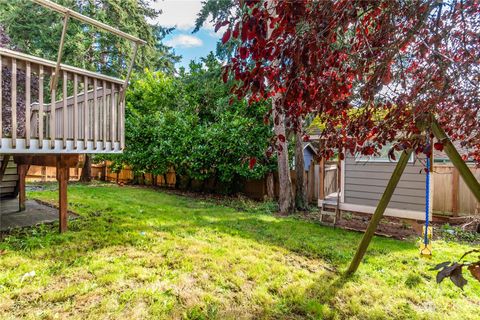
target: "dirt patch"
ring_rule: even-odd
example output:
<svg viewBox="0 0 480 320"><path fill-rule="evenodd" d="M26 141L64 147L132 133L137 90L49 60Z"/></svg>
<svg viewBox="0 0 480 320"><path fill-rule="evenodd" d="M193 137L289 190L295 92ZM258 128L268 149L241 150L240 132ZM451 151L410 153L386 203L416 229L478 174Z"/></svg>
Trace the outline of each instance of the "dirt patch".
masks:
<svg viewBox="0 0 480 320"><path fill-rule="evenodd" d="M352 231L363 232L367 229L369 223L372 215L370 214L354 212L348 212L344 211L341 213L341 217L334 225L334 215L321 215L319 211L303 212L299 217L311 221L319 222L325 225ZM381 220L375 234L386 237L402 240L411 239L420 236L423 224L423 221L418 221L385 216Z"/></svg>
<svg viewBox="0 0 480 320"><path fill-rule="evenodd" d="M419 236L421 233L423 222L419 222L414 220L396 218L394 217L382 217L375 234L403 240ZM367 228L371 218L370 214L343 212L342 217L336 224L336 226L346 229L364 232Z"/></svg>

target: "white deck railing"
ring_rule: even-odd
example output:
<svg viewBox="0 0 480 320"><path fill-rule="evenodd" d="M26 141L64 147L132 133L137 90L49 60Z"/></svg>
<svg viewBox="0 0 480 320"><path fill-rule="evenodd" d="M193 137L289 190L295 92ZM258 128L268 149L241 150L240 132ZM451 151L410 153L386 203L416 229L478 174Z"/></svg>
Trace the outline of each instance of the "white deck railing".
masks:
<svg viewBox="0 0 480 320"><path fill-rule="evenodd" d="M0 83L4 82L3 91L0 86L0 153L104 153L121 152L124 146L124 96L122 92L125 81L119 79L62 64L59 71L58 84L56 88L50 88L50 82L56 66L55 62L5 49L0 47Z"/></svg>

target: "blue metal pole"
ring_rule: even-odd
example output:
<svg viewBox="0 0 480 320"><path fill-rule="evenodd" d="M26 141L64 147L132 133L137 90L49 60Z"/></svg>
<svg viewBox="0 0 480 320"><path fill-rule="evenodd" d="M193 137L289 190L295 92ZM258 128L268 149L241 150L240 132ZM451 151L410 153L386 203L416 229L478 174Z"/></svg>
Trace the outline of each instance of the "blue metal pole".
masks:
<svg viewBox="0 0 480 320"><path fill-rule="evenodd" d="M426 247L428 244L428 237L429 217L430 197L430 159L431 158L427 157L426 165L427 169L426 180L426 190L425 194L426 206L425 205L426 215L425 229L424 236L424 243Z"/></svg>

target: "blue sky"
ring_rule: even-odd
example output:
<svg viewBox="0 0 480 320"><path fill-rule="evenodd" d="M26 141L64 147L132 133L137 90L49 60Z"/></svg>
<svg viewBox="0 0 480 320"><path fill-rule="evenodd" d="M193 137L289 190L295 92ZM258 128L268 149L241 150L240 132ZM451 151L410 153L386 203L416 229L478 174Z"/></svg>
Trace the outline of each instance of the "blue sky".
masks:
<svg viewBox="0 0 480 320"><path fill-rule="evenodd" d="M207 23L201 30L194 34L192 34L196 17L201 8L201 0L160 0L150 4L155 8L164 11L154 22L166 27L176 27L175 31L164 39L164 43L174 48L176 54L181 55L183 60L176 67L184 66L188 69L189 60L197 60L201 57L205 56L211 51L215 51L216 44L220 36L214 32L212 23Z"/></svg>

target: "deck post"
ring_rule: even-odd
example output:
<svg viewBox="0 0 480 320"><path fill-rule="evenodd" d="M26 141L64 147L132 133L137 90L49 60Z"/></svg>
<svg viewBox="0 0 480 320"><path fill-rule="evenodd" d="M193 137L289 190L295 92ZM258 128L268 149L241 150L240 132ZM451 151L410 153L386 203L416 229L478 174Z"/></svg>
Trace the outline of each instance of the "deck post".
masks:
<svg viewBox="0 0 480 320"><path fill-rule="evenodd" d="M449 138L444 131L435 119L432 122L432 131L436 138L443 144L443 148L445 152L470 190L477 200L480 203L480 184L475 177L462 158Z"/></svg>
<svg viewBox="0 0 480 320"><path fill-rule="evenodd" d="M347 271L347 276L355 273L371 241L380 221L381 220L391 198L402 175L410 157L412 150L404 150L394 170L383 194L379 202L367 228L355 255Z"/></svg>
<svg viewBox="0 0 480 320"><path fill-rule="evenodd" d="M69 178L69 166L64 156L60 155L61 156L57 156L56 167L56 177L59 184L59 232L62 233L67 231L67 204L68 206L67 197L67 186Z"/></svg>
<svg viewBox="0 0 480 320"><path fill-rule="evenodd" d="M24 164L19 164L18 167L19 183L18 181L19 199L19 211L25 211L26 207L25 208L26 192L25 194L26 185L25 181L28 169L28 165Z"/></svg>

